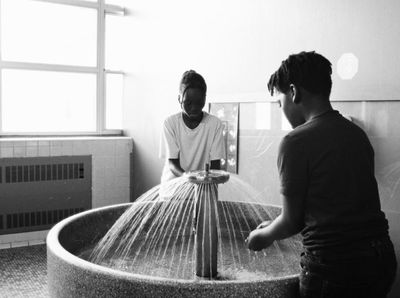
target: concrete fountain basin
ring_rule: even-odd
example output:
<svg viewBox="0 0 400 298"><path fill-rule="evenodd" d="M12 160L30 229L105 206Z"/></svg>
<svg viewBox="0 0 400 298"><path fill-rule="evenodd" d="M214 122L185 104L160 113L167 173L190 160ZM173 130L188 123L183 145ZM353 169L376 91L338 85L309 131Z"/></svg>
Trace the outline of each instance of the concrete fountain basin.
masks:
<svg viewBox="0 0 400 298"><path fill-rule="evenodd" d="M47 237L47 265L49 293L51 297L298 297L298 275L300 270L299 266L293 264L292 268L298 268L287 272L282 276L263 278L255 280L195 280L168 278L121 271L95 264L78 257L79 253L86 247L92 246L100 240L115 222L134 202L95 209L80 213L65 219L54 226L50 231ZM274 215L279 214L279 207L267 206ZM297 256L290 261L299 263ZM301 251L297 251L298 258Z"/></svg>

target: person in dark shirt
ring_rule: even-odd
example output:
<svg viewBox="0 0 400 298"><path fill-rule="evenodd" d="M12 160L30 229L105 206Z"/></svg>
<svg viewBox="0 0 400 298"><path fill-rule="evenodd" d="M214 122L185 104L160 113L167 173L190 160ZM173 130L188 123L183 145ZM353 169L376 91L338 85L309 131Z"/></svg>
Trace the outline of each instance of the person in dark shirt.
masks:
<svg viewBox="0 0 400 298"><path fill-rule="evenodd" d="M374 298L385 297L390 290L395 277L397 264L393 246L388 234L388 223L381 209L377 183L374 172L374 151L364 131L332 108L329 99L332 85L331 76L332 72L331 63L324 56L312 51L290 55L270 78L268 86L271 95L277 96L286 117L294 129L285 136L281 142L278 154L278 168L280 180L280 190L283 201L282 213L274 220L264 222L251 232L246 240L248 248L256 251L266 248L276 240L283 239L301 232L303 247L300 261L301 269L299 288L301 297L369 297Z"/></svg>

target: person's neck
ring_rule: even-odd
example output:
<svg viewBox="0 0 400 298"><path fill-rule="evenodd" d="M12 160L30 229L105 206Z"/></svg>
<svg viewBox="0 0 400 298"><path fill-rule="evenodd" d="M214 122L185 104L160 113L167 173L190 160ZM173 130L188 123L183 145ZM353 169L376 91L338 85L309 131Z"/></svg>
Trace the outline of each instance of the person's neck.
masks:
<svg viewBox="0 0 400 298"><path fill-rule="evenodd" d="M333 109L329 100L329 98L327 98L320 96L316 96L308 100L307 105L307 106L304 110L304 117L306 121L307 122L314 118L319 116L329 111L332 111Z"/></svg>
<svg viewBox="0 0 400 298"><path fill-rule="evenodd" d="M188 128L193 129L197 127L200 123L202 120L204 116L204 112L202 112L200 117L196 118L190 118L187 114L183 113L182 114L183 120L185 124Z"/></svg>

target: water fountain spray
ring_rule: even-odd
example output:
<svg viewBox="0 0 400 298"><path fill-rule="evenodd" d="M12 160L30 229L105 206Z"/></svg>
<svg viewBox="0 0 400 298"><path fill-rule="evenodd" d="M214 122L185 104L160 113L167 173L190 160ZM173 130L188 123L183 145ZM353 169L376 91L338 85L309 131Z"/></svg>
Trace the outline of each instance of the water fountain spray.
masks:
<svg viewBox="0 0 400 298"><path fill-rule="evenodd" d="M191 172L187 177L190 182L196 184L196 207L194 210L194 221L196 233L195 236L196 248L196 275L200 277L212 278L217 275L217 260L218 242L217 217L218 184L227 182L229 179L229 175L226 171L210 170L209 164L207 163L204 171L199 171Z"/></svg>

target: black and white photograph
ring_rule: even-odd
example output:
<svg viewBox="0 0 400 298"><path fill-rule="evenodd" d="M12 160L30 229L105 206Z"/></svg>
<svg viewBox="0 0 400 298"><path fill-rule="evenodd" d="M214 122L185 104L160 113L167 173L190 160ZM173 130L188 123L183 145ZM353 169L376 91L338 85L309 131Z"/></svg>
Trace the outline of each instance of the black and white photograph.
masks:
<svg viewBox="0 0 400 298"><path fill-rule="evenodd" d="M123 298L127 297L218 298L245 297L292 298L400 298L400 0L73 0L0 0L0 298Z"/></svg>

